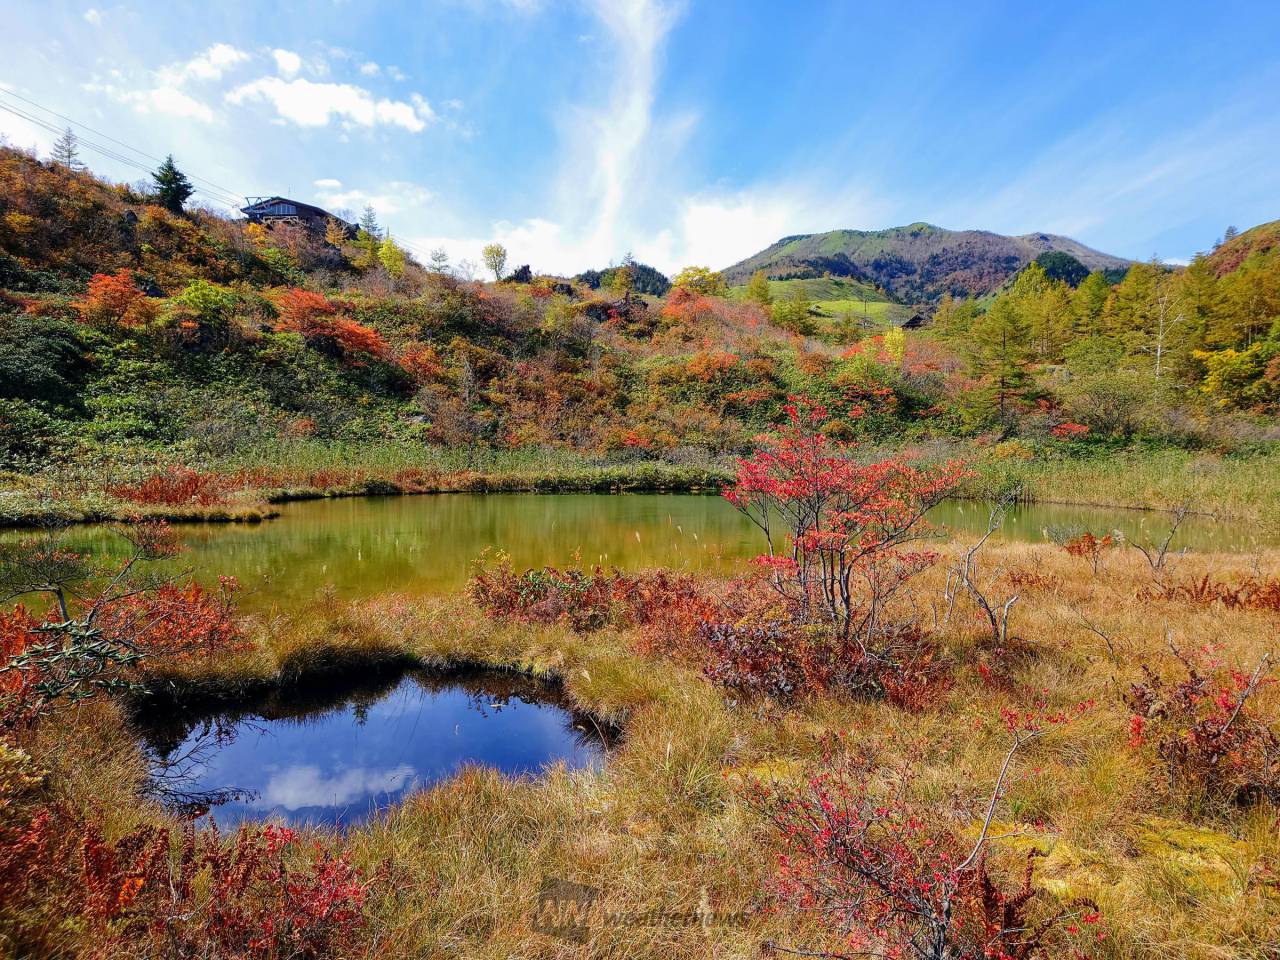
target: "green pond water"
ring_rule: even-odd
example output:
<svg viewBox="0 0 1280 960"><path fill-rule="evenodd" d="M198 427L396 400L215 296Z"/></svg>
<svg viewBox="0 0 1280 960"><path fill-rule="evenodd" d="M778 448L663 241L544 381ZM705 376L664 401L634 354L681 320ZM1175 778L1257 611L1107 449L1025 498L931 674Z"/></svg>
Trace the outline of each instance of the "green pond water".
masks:
<svg viewBox="0 0 1280 960"><path fill-rule="evenodd" d="M545 565L617 566L623 569L663 566L693 571L729 572L763 549L762 535L719 496L686 494L562 495L507 494L437 495L308 501L283 505L280 518L260 524L183 525L176 528L188 548L179 561L201 580L212 581L219 575L237 576L242 586L241 606L256 610L285 607L327 588L346 599L388 592L422 595L460 590L478 556L504 551L517 568ZM1055 531L1107 533L1117 531L1141 543L1162 540L1170 520L1162 513L1055 505L1031 505L1011 510L998 536L1041 543ZM1185 522L1174 542L1177 549L1246 552L1277 544L1273 535L1265 540L1255 526L1196 517ZM978 536L986 529L989 507L983 503L957 501L941 504L929 517L940 534L962 538ZM112 555L123 545L107 528L82 527L67 532L67 546Z"/></svg>

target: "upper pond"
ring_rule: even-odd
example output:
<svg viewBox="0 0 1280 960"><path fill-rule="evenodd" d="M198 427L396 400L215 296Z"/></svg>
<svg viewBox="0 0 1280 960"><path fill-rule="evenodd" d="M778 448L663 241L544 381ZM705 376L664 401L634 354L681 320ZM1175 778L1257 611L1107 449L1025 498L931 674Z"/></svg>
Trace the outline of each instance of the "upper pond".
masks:
<svg viewBox="0 0 1280 960"><path fill-rule="evenodd" d="M362 821L412 792L456 774L465 764L482 764L512 775L535 775L557 761L571 768L597 765L603 758L608 733L568 706L557 686L521 676L494 672L438 674L422 671L396 671L378 676L354 676L339 684L317 680L204 712L177 714L161 709L141 709L134 723L152 758L157 785L169 801L209 810L222 828L247 820L340 825Z"/></svg>
<svg viewBox="0 0 1280 960"><path fill-rule="evenodd" d="M336 499L285 504L278 519L256 525L186 525L176 528L189 549L180 560L204 580L228 574L241 580L241 605L249 610L288 606L331 586L341 598L355 598L389 591L420 595L456 591L465 584L473 561L487 549L506 552L515 567L580 564L631 569L660 566L699 571L727 571L763 549L761 534L718 495L638 494L615 495L447 494L443 495ZM1053 530L1113 532L1145 542L1163 538L1169 524L1162 513L1055 505L1032 505L1012 509L999 536L1042 543ZM1250 551L1266 545L1253 526L1198 517L1185 522L1174 544L1194 550ZM978 535L987 527L988 507L983 503L958 501L941 504L929 517L941 532L963 537ZM120 549L119 540L105 528L84 527L69 531L69 546L107 552Z"/></svg>

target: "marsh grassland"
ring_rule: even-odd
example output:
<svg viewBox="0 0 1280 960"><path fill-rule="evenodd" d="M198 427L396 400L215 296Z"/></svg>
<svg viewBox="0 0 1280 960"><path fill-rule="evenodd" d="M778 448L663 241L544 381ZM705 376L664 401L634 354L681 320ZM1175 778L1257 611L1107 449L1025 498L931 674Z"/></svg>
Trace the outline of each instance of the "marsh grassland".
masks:
<svg viewBox="0 0 1280 960"><path fill-rule="evenodd" d="M1192 657L1250 670L1276 643L1277 612L1202 597L1151 598L1153 570L1136 551L1105 550L1097 566L1058 547L992 543L981 554L982 576L1003 599L1016 594L1005 649L994 647L987 623L970 601L957 600L946 622L946 561L918 577L909 600L937 638L935 680L909 705L829 688L747 700L709 679L699 652L654 655L644 626L606 624L596 629L491 616L466 597L406 601L391 595L351 604L323 601L295 615L245 623L243 650L160 668L147 680L185 698L297 674L405 658L422 664L478 664L559 677L575 705L623 727L622 742L604 768L516 781L476 767L340 837L320 830L288 848L293 862L340 855L363 879L360 916L344 928L344 956L756 956L764 943L837 953L846 942L821 910L799 908L779 891L780 838L754 796L756 782L781 795L802 794L809 779L847 754L874 757L869 789L894 795L935 829L974 838L1009 740L1000 711L1090 706L1020 752L993 821L989 857L992 874L1015 886L1030 849L1043 910L1090 900L1102 920L1055 930L1055 951L1078 948L1095 957L1269 956L1280 920L1279 837L1275 804L1206 788L1174 775L1151 742L1137 742L1126 694L1150 669L1174 679L1185 673L1172 648ZM9 831L48 811L111 842L163 826L178 844L180 821L145 795L147 768L117 703L97 699L47 716L7 746L2 815ZM4 862L6 942L68 953L93 948L118 956L163 949L163 940L133 940L134 909L93 919L73 837L60 844L69 862ZM1160 579L1176 584L1271 582L1280 576L1280 553L1189 556L1172 560ZM538 898L548 880L577 882L600 892L586 927L567 939L539 932ZM1247 701L1252 715L1275 717L1275 687L1263 685ZM141 913L151 892L144 884L129 905ZM184 933L220 944L216 930Z"/></svg>

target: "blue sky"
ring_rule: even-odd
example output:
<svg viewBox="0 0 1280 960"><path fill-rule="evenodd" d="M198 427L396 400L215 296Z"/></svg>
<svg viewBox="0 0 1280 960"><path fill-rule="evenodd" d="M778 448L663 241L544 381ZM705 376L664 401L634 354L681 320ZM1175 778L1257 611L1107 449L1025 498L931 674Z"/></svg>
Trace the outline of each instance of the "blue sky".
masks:
<svg viewBox="0 0 1280 960"><path fill-rule="evenodd" d="M478 260L482 243L500 238L516 262L563 273L617 261L627 252L669 271L692 262L724 267L784 235L844 227L876 228L922 220L948 227L1065 233L1113 254L1182 260L1211 245L1229 223L1242 228L1280 216L1280 3L1073 3L765 2L758 0L471 0L155 3L148 0L8 0L0 48L0 103L62 126L21 96L99 131L85 137L147 164L105 136L153 156L170 152L213 196L283 193L337 209L373 204L393 233L421 252L443 245L454 260ZM54 134L0 110L0 134L16 145L47 151ZM91 168L117 180L137 181L143 171L85 149Z"/></svg>

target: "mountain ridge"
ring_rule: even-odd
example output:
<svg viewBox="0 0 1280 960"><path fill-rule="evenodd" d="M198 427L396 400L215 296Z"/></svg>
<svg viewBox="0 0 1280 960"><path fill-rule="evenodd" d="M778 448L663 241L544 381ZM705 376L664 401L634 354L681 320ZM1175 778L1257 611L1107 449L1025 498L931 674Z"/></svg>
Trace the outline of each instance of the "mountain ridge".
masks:
<svg viewBox="0 0 1280 960"><path fill-rule="evenodd" d="M1130 260L1099 251L1069 237L1041 232L1008 236L985 230L952 230L923 222L877 230L841 229L812 234L794 234L782 238L761 251L727 268L724 273L730 283L742 283L759 269L772 279L816 277L829 273L879 285L902 303L932 303L948 292L954 296L979 295L990 292L1045 251L1060 251L1072 255L1091 270L1128 267Z"/></svg>

